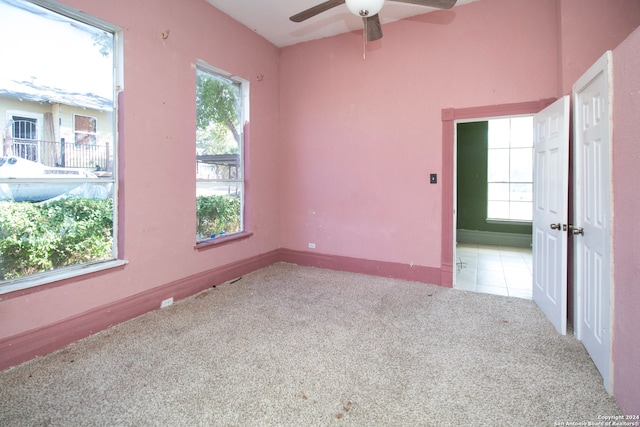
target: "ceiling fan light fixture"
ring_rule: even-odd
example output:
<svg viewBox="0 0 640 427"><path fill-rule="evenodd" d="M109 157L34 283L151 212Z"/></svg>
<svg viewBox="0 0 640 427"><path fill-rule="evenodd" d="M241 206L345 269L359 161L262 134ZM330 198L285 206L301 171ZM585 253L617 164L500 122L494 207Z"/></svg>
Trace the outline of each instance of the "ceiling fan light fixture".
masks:
<svg viewBox="0 0 640 427"><path fill-rule="evenodd" d="M367 17L376 15L381 9L384 3L384 0L346 0L346 5L350 12L355 15L359 17Z"/></svg>

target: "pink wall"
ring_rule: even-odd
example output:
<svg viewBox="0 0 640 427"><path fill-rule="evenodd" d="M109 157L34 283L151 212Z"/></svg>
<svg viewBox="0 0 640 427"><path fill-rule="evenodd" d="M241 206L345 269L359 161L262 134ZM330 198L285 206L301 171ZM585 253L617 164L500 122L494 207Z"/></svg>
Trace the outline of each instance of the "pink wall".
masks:
<svg viewBox="0 0 640 427"><path fill-rule="evenodd" d="M14 337L74 318L80 323L80 314L124 300L133 301L169 283L279 249L334 255L349 260L370 260L401 265L441 269L443 196L452 197L452 188L429 184L429 173L451 172L452 164L443 164L443 110L536 101L564 94L579 75L607 49L611 49L640 22L636 0L538 0L486 0L385 25L383 40L368 44L366 61L362 59L362 40L359 32L292 46L280 50L210 6L205 0L152 0L96 2L89 0L62 1L124 28L125 52L125 91L122 129L124 158L124 252L129 264L122 269L0 300L0 343L12 346ZM195 224L193 144L195 137L195 62L197 58L251 81L250 204L248 213L252 238L205 251L193 250ZM638 413L639 382L628 370L638 371L639 354L633 313L639 302L636 240L621 237L638 228L633 218L639 204L634 198L616 194L615 245L616 306L614 335L615 393L625 411ZM614 141L615 190L638 174L633 163L639 156L636 143L638 108L632 70L637 70L638 32L613 55L627 71L617 70L615 77L629 96L616 101L615 110L634 111L616 121ZM170 37L163 41L161 34L169 29Z"/></svg>
<svg viewBox="0 0 640 427"><path fill-rule="evenodd" d="M429 173L443 173L441 109L452 107L468 107L536 100L556 96L558 66L556 0L545 0L532 3L525 0L484 0L448 11L443 11L385 25L383 39L368 45L367 58L363 61L361 33L352 33L284 48L281 53L281 107L282 129L280 181L281 191L281 246L296 250L306 250L309 242L316 243L316 252L440 268L441 208L442 184L429 185Z"/></svg>
<svg viewBox="0 0 640 427"><path fill-rule="evenodd" d="M427 183L429 172L441 175L453 164L442 164L442 110L535 101L569 93L572 84L605 50L615 48L640 22L639 4L634 0L603 2L595 0L568 0L533 2L522 0L485 0L448 11L435 13L383 26L384 38L368 45L367 60L363 62L359 32L283 48L281 55L281 105L282 129L280 181L281 189L281 246L286 248L439 268L442 260L441 239L446 233L442 228L441 203L453 189ZM638 304L637 290L625 289L624 295L634 296L617 317L615 326L616 395L626 400L626 411L636 414L639 399L637 378L630 375L629 368L638 371L638 338L631 338L622 345L616 335L621 328L626 340L639 325L631 313ZM631 284L638 281L634 252L630 251L623 270ZM317 243L316 250L307 249L307 242ZM616 275L619 268L616 250Z"/></svg>
<svg viewBox="0 0 640 427"><path fill-rule="evenodd" d="M583 0L560 0L559 5L559 13L561 29L561 84L562 90L561 95L570 94L573 83L607 50L612 49L625 39L640 23L640 3L636 0L609 0L605 1Z"/></svg>
<svg viewBox="0 0 640 427"><path fill-rule="evenodd" d="M51 324L110 303L213 268L276 249L278 241L277 168L278 121L278 50L273 45L212 7L204 0L116 0L105 2L86 0L64 0L64 3L124 28L124 119L121 125L124 159L124 222L124 254L129 263L124 268L18 297L4 295L0 305L0 339ZM195 63L198 59L251 81L251 106L250 177L260 177L251 181L251 202L248 214L254 235L248 239L203 251L194 251L195 235ZM164 41L160 33L168 31L170 36ZM265 77L257 82L258 74Z"/></svg>
<svg viewBox="0 0 640 427"><path fill-rule="evenodd" d="M613 242L614 250L614 330L613 339L614 381L614 394L619 405L626 414L640 414L640 318L638 314L640 305L640 221L640 199L636 190L640 177L640 90L640 28L613 51L613 82L614 86L613 107L614 122L613 127L613 193L614 207Z"/></svg>

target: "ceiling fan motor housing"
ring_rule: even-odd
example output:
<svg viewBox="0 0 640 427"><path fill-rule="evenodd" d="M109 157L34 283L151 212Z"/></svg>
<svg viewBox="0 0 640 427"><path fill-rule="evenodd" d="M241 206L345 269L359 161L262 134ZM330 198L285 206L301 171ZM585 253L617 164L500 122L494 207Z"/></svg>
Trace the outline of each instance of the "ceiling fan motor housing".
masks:
<svg viewBox="0 0 640 427"><path fill-rule="evenodd" d="M346 0L346 5L350 12L355 15L361 17L366 17L376 15L381 9L384 4L384 0Z"/></svg>

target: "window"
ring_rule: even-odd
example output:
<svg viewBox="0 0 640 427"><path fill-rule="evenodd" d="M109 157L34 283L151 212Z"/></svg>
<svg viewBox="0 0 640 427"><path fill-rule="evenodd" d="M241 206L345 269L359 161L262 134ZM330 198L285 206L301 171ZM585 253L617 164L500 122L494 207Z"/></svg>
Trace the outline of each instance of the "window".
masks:
<svg viewBox="0 0 640 427"><path fill-rule="evenodd" d="M116 224L117 201L115 197L117 181L115 87L114 70L117 70L116 28L99 20L48 2L18 0L0 0L0 50L5 58L0 73L0 129L3 141L0 162L0 294L117 265ZM18 105L21 111L13 110Z"/></svg>
<svg viewBox="0 0 640 427"><path fill-rule="evenodd" d="M33 118L24 117L16 116L12 116L13 122L13 131L15 139L22 139L37 140L37 119Z"/></svg>
<svg viewBox="0 0 640 427"><path fill-rule="evenodd" d="M97 119L94 117L85 116L76 114L74 118L75 144L96 144L96 133L97 127L96 125Z"/></svg>
<svg viewBox="0 0 640 427"><path fill-rule="evenodd" d="M8 115L12 124L13 138L13 147L12 147L14 154L29 160L37 161L38 155L38 118L32 114L27 113L23 113L20 115L9 113ZM33 117L24 117L30 115Z"/></svg>
<svg viewBox="0 0 640 427"><path fill-rule="evenodd" d="M488 210L487 215L489 220L524 221L532 221L533 197L533 117L516 117L489 120L488 129Z"/></svg>
<svg viewBox="0 0 640 427"><path fill-rule="evenodd" d="M243 125L248 119L248 83L231 77L203 63L199 63L196 72L196 237L196 242L215 242L215 239L244 232L244 146Z"/></svg>

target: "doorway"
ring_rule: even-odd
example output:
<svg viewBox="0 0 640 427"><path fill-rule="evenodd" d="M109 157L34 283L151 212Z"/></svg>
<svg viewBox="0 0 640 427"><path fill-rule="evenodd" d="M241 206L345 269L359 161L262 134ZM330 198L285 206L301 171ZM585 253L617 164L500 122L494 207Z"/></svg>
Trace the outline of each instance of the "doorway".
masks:
<svg viewBox="0 0 640 427"><path fill-rule="evenodd" d="M506 116L524 114L536 114L555 102L555 98L531 102L459 109L443 109L441 113L442 127L442 214L441 219L442 227L441 250L441 285L453 287L456 270L456 255L455 190L456 186L455 177L456 121L479 119L487 117ZM573 320L577 325L576 336L584 343L601 373L603 377L605 387L609 392L612 388L611 367L611 324L603 321L611 321L611 306L601 303L597 304L597 309L604 309L596 318L603 320L598 326L603 338L593 350L589 350L589 340L584 336L591 333L588 328L582 328L580 324L581 319L596 309L589 311L580 308L588 306L588 301L596 301L601 302L607 297L611 298L614 285L609 282L607 286L595 287L601 297L588 300L579 294L574 296L576 309ZM611 83L607 76L611 73L611 55L608 51L574 86L574 117L579 109L584 113L590 113L575 93L590 87L590 83L601 73L605 76L602 93L608 94L611 89ZM611 120L610 98L604 98L593 105L598 105L598 118L609 124ZM580 214L574 213L577 224L566 224L570 231L580 239L588 232L583 225ZM598 175L604 184L610 185L608 173ZM580 191L585 191L584 186L578 186L574 181L573 188L574 196ZM602 132L606 138L611 138L611 129L607 127ZM600 156L605 160L609 159L610 145L604 150L607 156ZM604 250L611 251L611 241L603 245ZM607 225L610 221L611 215L606 208L607 217ZM612 279L605 274L602 280ZM576 280L579 284L581 280L579 276ZM592 262L588 265L600 265ZM581 176L579 171L575 176Z"/></svg>
<svg viewBox="0 0 640 427"><path fill-rule="evenodd" d="M456 243L454 247L456 264L454 286L458 289L532 299L532 262L533 160L533 117L530 113L515 116L503 116L480 119L456 121L455 148L455 229Z"/></svg>
<svg viewBox="0 0 640 427"><path fill-rule="evenodd" d="M456 272L456 260L455 249L456 233L455 210L455 174L456 122L463 121L481 120L490 117L526 115L533 115L552 103L555 99L548 99L539 101L457 109L445 109L441 111L442 127L442 163L443 167L442 174L442 214L441 219L442 227L441 250L441 285L450 287L454 286L454 276Z"/></svg>

